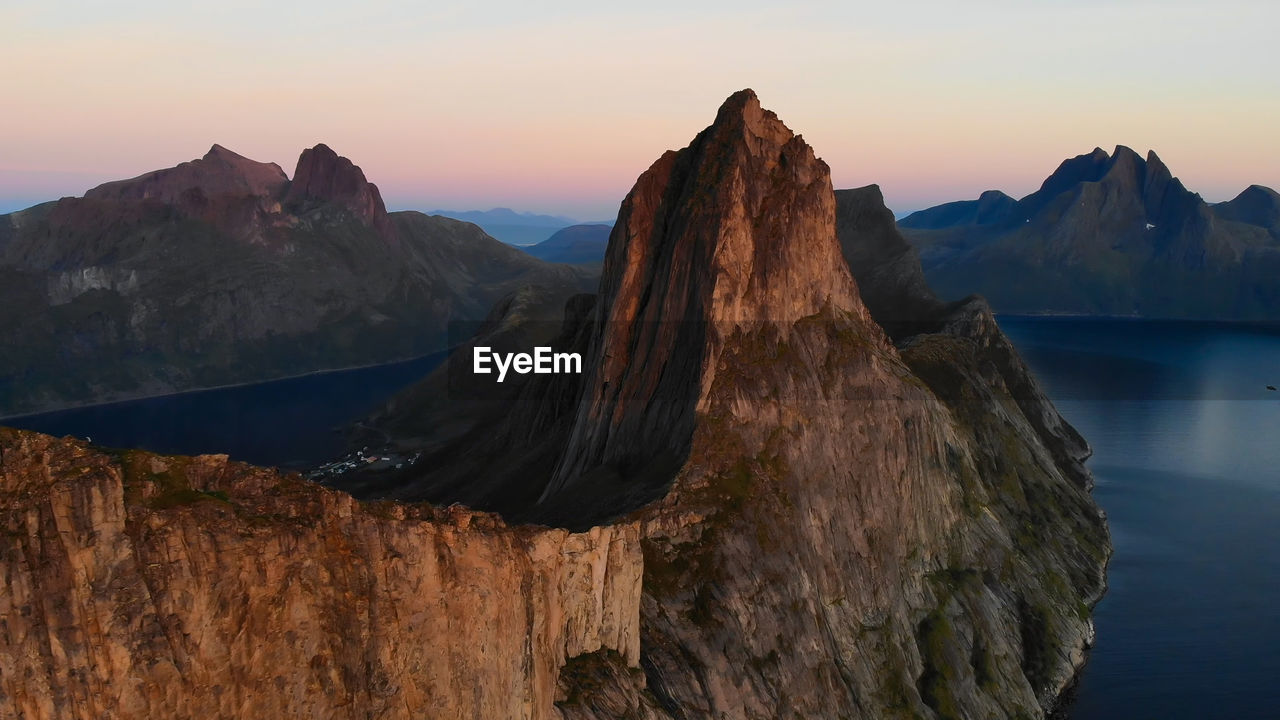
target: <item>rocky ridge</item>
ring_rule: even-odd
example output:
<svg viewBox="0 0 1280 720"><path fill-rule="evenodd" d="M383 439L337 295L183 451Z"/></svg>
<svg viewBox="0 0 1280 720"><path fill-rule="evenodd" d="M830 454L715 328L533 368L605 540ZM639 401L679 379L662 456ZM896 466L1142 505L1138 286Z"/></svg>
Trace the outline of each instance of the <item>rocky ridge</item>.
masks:
<svg viewBox="0 0 1280 720"><path fill-rule="evenodd" d="M0 428L0 509L4 572L0 574L0 717L45 720L76 718L423 717L553 718L558 672L566 659L606 648L633 665L639 658L638 610L641 562L638 526L622 524L578 534L556 529L506 526L499 518L458 508L360 504L344 493L323 490L298 478L209 456L178 458L96 449L77 441Z"/></svg>

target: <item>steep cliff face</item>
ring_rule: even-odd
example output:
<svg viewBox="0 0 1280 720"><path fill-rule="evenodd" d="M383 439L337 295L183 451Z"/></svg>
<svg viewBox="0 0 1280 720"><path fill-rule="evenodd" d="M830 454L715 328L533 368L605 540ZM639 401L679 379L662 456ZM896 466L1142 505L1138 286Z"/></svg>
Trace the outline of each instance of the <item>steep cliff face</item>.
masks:
<svg viewBox="0 0 1280 720"><path fill-rule="evenodd" d="M348 159L340 156L326 145L320 144L303 151L299 158L294 178L284 198L284 204L297 210L326 205L335 205L350 211L360 218L372 224L385 234L393 232L378 188L367 180L362 170Z"/></svg>
<svg viewBox="0 0 1280 720"><path fill-rule="evenodd" d="M624 203L610 243L581 381L534 379L456 444L399 480L407 493L478 502L510 516L582 527L620 517L642 524L645 556L641 675L606 653L579 659L562 672L567 717L1040 717L1070 680L1092 635L1087 608L1101 594L1108 547L1103 517L1088 496L1087 445L1053 410L980 299L949 306L937 301L874 187L833 196L825 165L750 94L728 100L713 125L684 150L666 155L644 174ZM466 458L474 482L445 481L458 458ZM541 450L530 472L514 477L505 469ZM875 320L895 329L892 343Z"/></svg>
<svg viewBox="0 0 1280 720"><path fill-rule="evenodd" d="M883 204L863 193L837 237L837 206L826 165L749 92L736 93L688 148L662 156L628 195L611 239L598 299L572 298L557 340L587 354L582 376L531 376L398 478L404 497L463 500L543 525L514 527L475 511L352 501L345 495L214 458L168 459L128 452L115 458L73 443L10 432L4 437L6 577L20 624L0 638L5 676L41 679L2 685L9 706L71 712L106 698L127 718L146 714L374 716L732 718L1043 717L1073 676L1093 632L1088 610L1101 592L1108 537L1081 462L1088 450L1044 399L980 301L937 307L930 331L887 336L861 298L854 277L887 277L882 264L910 271L881 227ZM513 296L486 331L501 339L520 299ZM907 283L890 282L876 290L887 313ZM366 494L396 493L385 483Z"/></svg>
<svg viewBox="0 0 1280 720"><path fill-rule="evenodd" d="M172 458L138 452L108 453L81 443L0 428L0 717L45 720L75 718L424 717L553 718L559 668L571 657L608 649L633 666L639 659L638 615L641 557L637 524L621 524L577 534L558 529L510 528L494 517L461 509L368 505L272 471L229 462L223 457Z"/></svg>
<svg viewBox="0 0 1280 720"><path fill-rule="evenodd" d="M738 93L723 105L715 123L679 153L667 153L642 176L622 205L604 264L595 331L599 342L588 364L585 395L562 463L543 497L563 492L575 481L598 470L640 476L653 459L680 453L692 435L696 415L704 410L719 367L719 355L732 336L770 326L787 329L797 320L833 306L864 315L849 274L831 271L840 264L839 248L834 243L834 205L827 166L750 93Z"/></svg>
<svg viewBox="0 0 1280 720"><path fill-rule="evenodd" d="M683 372L699 378L681 405L691 414L692 438L664 499L637 514L644 526L645 569L642 658L650 694L671 717L1039 717L1072 677L1092 633L1087 607L1101 592L1107 542L1103 520L1072 468L1060 466L1035 418L1028 417L1000 365L978 338L999 334L995 326L916 337L915 345L899 354L857 297L834 230L835 210L825 167L748 95L732 98L707 134L722 145L712 150L698 141L642 178L623 210L606 263L599 324L604 358L588 381L565 459L543 502L628 479L624 468L609 479L580 458L617 463L609 444L628 423L625 413L655 406L644 393L610 406L605 387L645 387L644 378ZM684 241L669 213L635 214L638 199L685 195L675 168L702 155L733 158L739 168L787 167L794 181L753 171L741 196L767 195L757 207L786 208L764 241L748 221L708 245L716 302L682 305L700 311L704 334L682 338L682 351L702 364L683 368L632 353L630 362L611 375L608 361L649 342L643 313L620 313L669 294L611 283L615 259L676 256ZM673 413L650 448L680 447L687 426ZM757 277L786 273L786 289L755 306Z"/></svg>
<svg viewBox="0 0 1280 720"><path fill-rule="evenodd" d="M474 225L412 212L387 213L377 189L351 161L320 145L302 152L292 183L275 164L257 163L215 145L202 159L93 189L82 198L67 198L0 218L0 333L10 350L0 357L0 416L231 383L256 381L317 370L390 361L444 349L450 323L480 320L494 301L528 283L570 293L594 287L595 273L548 265L489 237Z"/></svg>
<svg viewBox="0 0 1280 720"><path fill-rule="evenodd" d="M892 212L885 205L879 186L871 185L861 188L835 191L837 207L836 229L843 255L856 279L862 300L877 323L894 339L936 329L945 309L925 280L918 254L897 229Z"/></svg>

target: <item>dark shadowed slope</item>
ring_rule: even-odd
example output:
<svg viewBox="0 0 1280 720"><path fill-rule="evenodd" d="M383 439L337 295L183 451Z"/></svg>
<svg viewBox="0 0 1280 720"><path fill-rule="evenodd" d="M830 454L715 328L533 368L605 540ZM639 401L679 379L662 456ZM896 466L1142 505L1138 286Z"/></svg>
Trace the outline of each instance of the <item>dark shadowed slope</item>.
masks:
<svg viewBox="0 0 1280 720"><path fill-rule="evenodd" d="M1252 185L1232 200L1214 205L1213 210L1215 214L1224 219L1262 227L1268 229L1272 236L1280 242L1280 194L1273 190L1259 185Z"/></svg>
<svg viewBox="0 0 1280 720"><path fill-rule="evenodd" d="M529 254L549 262L576 264L595 264L603 261L612 227L606 224L585 224L572 226L560 230L544 241L525 249Z"/></svg>
<svg viewBox="0 0 1280 720"><path fill-rule="evenodd" d="M1270 321L1280 317L1280 240L1276 239L1276 193L1256 185L1231 202L1211 207L1184 186L1152 151L1145 159L1122 145L1111 155L1099 149L1066 161L1044 182L1041 189L1014 203L988 192L977 201L949 204L910 215L899 224L920 253L927 278L942 297L952 299L973 292L984 294L998 311L1014 313L1066 313Z"/></svg>

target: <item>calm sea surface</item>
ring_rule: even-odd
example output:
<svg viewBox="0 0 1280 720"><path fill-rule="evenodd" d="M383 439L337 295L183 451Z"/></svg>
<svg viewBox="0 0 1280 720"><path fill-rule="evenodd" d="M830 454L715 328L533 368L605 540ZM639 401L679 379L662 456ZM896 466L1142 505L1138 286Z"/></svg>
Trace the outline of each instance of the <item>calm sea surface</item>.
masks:
<svg viewBox="0 0 1280 720"><path fill-rule="evenodd" d="M323 373L263 383L136 400L1 420L0 425L34 430L58 436L71 435L90 438L95 444L110 447L135 447L168 454L226 453L234 459L258 464L297 468L321 463L343 455L347 447L339 430L367 415L398 390L421 378L442 361L443 353L393 364Z"/></svg>
<svg viewBox="0 0 1280 720"><path fill-rule="evenodd" d="M1095 497L1108 514L1115 550L1109 574L1110 590L1096 610L1098 637L1069 713L1072 720L1129 719L1280 718L1280 394L1265 387L1280 384L1280 328L1129 320L1003 317L1001 323L1038 376L1062 413L1087 437L1096 452L1090 465L1097 479Z"/></svg>
<svg viewBox="0 0 1280 720"><path fill-rule="evenodd" d="M1280 394L1265 387L1280 384L1280 328L1106 319L1002 317L1001 322L1065 416L1088 438L1095 450L1096 497L1108 514L1115 544L1108 594L1096 610L1099 638L1070 709L1072 720L1280 717ZM333 430L356 420L439 363L439 355L403 363L5 420L0 423L56 434L90 436L96 444L187 454L218 451L254 463L297 467L326 461L344 452L342 438Z"/></svg>

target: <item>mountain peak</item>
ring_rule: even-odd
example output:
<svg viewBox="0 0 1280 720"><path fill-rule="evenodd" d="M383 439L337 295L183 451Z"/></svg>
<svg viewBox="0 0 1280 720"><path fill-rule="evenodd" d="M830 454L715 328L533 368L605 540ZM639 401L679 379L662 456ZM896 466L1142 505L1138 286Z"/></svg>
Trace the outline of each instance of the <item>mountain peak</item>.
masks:
<svg viewBox="0 0 1280 720"><path fill-rule="evenodd" d="M289 181L281 168L274 163L257 162L231 151L215 143L203 157L169 168L150 172L131 179L111 182L95 187L84 194L86 198L102 200L133 200L154 199L169 203L181 203L184 197L193 191L207 198L226 195L241 196L277 197Z"/></svg>
<svg viewBox="0 0 1280 720"><path fill-rule="evenodd" d="M1112 156L1113 161L1122 157L1138 159L1141 159L1141 156L1131 148L1125 145L1117 144L1114 149Z"/></svg>
<svg viewBox="0 0 1280 720"><path fill-rule="evenodd" d="M760 114L763 110L760 104L759 99L755 91L749 88L745 88L729 95L719 109L717 115L717 120L728 114Z"/></svg>
<svg viewBox="0 0 1280 720"><path fill-rule="evenodd" d="M384 204L376 185L368 181L360 167L347 158L339 155L327 145L320 143L301 152L285 202L296 211L304 211L318 204L331 203L339 205L385 231L389 231L391 227Z"/></svg>
<svg viewBox="0 0 1280 720"><path fill-rule="evenodd" d="M219 144L215 143L203 157L204 160L221 159L233 161L238 160L247 160L244 156L238 154Z"/></svg>
<svg viewBox="0 0 1280 720"><path fill-rule="evenodd" d="M688 447L696 418L716 375L719 355L734 334L770 325L784 335L795 321L833 307L867 318L835 236L835 203L828 166L772 112L762 109L753 91L746 90L733 94L720 108L715 121L682 150L666 153L641 176L622 204L604 262L594 332L599 341L587 363L574 432L544 499L601 472L640 476L659 460Z"/></svg>
<svg viewBox="0 0 1280 720"><path fill-rule="evenodd" d="M1144 185L1144 178L1147 170L1146 163L1140 154L1125 145L1117 145L1103 173L1097 180L1109 177L1118 179L1124 185L1133 187L1137 192L1141 192Z"/></svg>
<svg viewBox="0 0 1280 720"><path fill-rule="evenodd" d="M1231 200L1214 205L1212 209L1215 214L1224 219L1259 226L1270 230L1273 237L1280 240L1280 193L1263 185L1253 184Z"/></svg>
<svg viewBox="0 0 1280 720"><path fill-rule="evenodd" d="M1018 204L1019 215L1025 218L1033 217L1059 194L1082 182L1095 182L1102 178L1116 160L1100 148L1095 147L1093 151L1063 161L1058 167L1042 184L1039 190L1023 198ZM1116 151L1117 155L1121 154L1123 146L1117 146Z"/></svg>
<svg viewBox="0 0 1280 720"><path fill-rule="evenodd" d="M778 142L800 137L790 131L773 112L763 108L755 92L748 88L736 92L727 98L718 110L716 120L709 129L722 128L742 128L750 137L754 137L766 142Z"/></svg>

